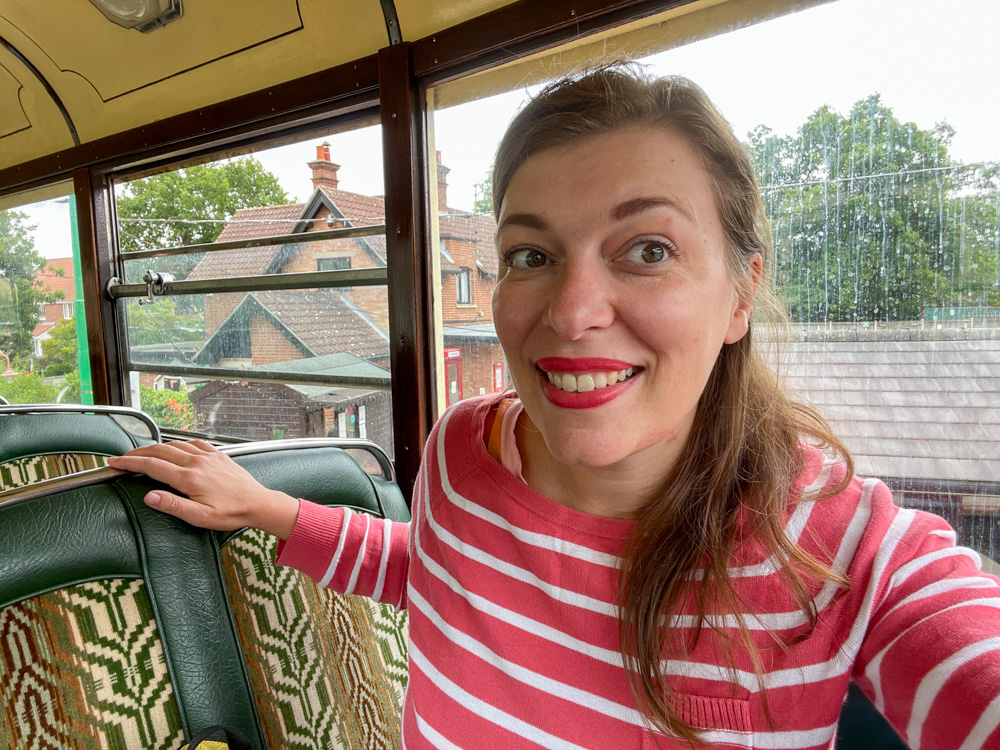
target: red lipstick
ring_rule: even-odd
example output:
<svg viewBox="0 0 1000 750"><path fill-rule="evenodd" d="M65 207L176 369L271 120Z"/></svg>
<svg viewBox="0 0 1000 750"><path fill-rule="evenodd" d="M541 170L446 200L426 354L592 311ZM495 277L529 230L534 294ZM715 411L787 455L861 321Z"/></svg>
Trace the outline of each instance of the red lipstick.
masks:
<svg viewBox="0 0 1000 750"><path fill-rule="evenodd" d="M593 357L581 358L547 357L536 361L534 365L546 372L553 372L570 373L620 370L638 366L632 363L611 359Z"/></svg>
<svg viewBox="0 0 1000 750"><path fill-rule="evenodd" d="M547 375L539 371L538 376L540 380L542 393L549 402L558 407L573 409L584 409L597 407L609 402L621 395L633 385L639 374L623 381L587 392L577 392L571 393L556 387L548 381ZM621 368L608 368L612 369L623 369Z"/></svg>

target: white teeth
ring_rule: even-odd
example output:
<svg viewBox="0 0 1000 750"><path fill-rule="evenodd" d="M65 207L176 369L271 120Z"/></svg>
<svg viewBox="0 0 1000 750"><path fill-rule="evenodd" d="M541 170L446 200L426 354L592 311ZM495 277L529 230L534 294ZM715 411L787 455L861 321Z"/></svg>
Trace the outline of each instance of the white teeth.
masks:
<svg viewBox="0 0 1000 750"><path fill-rule="evenodd" d="M617 371L586 373L569 373L545 372L546 376L551 384L564 391L572 393L577 392L587 392L606 387L625 380L636 372L634 366Z"/></svg>

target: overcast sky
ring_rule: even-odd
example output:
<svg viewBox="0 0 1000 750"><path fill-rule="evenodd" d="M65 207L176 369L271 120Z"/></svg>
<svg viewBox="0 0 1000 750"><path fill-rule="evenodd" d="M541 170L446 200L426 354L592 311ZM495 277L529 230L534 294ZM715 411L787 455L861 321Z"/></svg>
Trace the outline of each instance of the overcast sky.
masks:
<svg viewBox="0 0 1000 750"><path fill-rule="evenodd" d="M715 37L648 58L657 72L687 75L701 85L715 101L741 137L758 124L766 124L779 134L792 133L823 103L845 114L855 102L877 91L900 119L927 129L944 120L956 129L951 154L961 162L1000 161L1000 99L996 95L1000 48L995 36L1000 24L1000 3L992 0L839 0L832 3ZM483 180L505 126L527 94L517 91L435 113L436 146L450 170L448 204L461 209L472 208L474 184ZM340 165L340 188L368 195L383 194L380 136L378 127L330 137L332 157ZM316 139L258 154L265 167L275 174L291 198L303 201L312 191L307 162L315 158ZM68 206L51 202L32 207L31 220L40 225L35 242L47 258L70 255Z"/></svg>

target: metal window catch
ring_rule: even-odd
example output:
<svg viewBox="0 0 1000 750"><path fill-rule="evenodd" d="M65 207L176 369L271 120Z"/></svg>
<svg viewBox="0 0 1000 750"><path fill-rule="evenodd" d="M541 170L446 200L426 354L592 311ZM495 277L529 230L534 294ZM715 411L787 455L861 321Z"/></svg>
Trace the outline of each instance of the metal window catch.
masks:
<svg viewBox="0 0 1000 750"><path fill-rule="evenodd" d="M138 301L140 305L147 305L155 303L154 296L163 296L166 282L172 280L169 274L165 274L148 269L142 280L146 284L148 298L144 299L140 298Z"/></svg>

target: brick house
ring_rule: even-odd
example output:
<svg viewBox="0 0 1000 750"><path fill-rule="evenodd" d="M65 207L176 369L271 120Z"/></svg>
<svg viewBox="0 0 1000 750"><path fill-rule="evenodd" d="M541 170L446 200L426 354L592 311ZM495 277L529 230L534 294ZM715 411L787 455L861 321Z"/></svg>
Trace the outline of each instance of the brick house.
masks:
<svg viewBox="0 0 1000 750"><path fill-rule="evenodd" d="M389 371L388 304L386 287L208 294L204 299L205 343L192 360L202 366L237 366L292 371L295 361L346 354ZM469 396L503 389L507 383L504 360L492 324L491 297L498 266L495 248L495 224L492 217L470 215L446 207L447 168L438 163L438 172L442 309L448 403ZM331 228L383 224L384 204L381 196L366 196L340 189L339 166L330 160L329 143L318 145L316 159L308 164L312 172L313 192L305 203L238 210L216 241L256 238L279 234L322 231ZM386 267L385 237L373 236L206 253L187 278L192 279ZM364 401L367 424L388 423L389 398L372 398L360 392L351 394L355 402L349 413L357 417ZM332 430L327 423L303 417L303 434L325 434ZM209 411L196 407L200 422L209 419ZM263 391L272 386L245 384L245 388ZM315 405L302 402L298 407L304 413ZM267 398L260 399L260 409L269 409ZM258 410L256 422L270 418ZM216 416L224 406L213 400ZM241 435L258 428L248 426L239 430ZM192 401L209 403L193 393ZM224 391L213 385L213 393Z"/></svg>
<svg viewBox="0 0 1000 750"><path fill-rule="evenodd" d="M43 343L50 338L50 332L61 320L73 318L75 313L75 291L74 258L49 259L46 266L35 277L36 284L44 290L62 295L58 301L39 304L41 318L32 331L35 358L43 357Z"/></svg>

